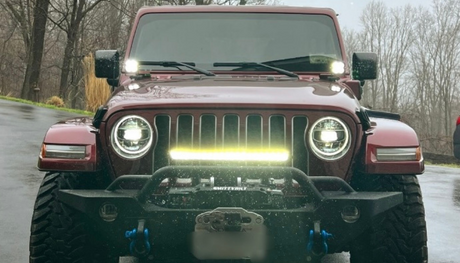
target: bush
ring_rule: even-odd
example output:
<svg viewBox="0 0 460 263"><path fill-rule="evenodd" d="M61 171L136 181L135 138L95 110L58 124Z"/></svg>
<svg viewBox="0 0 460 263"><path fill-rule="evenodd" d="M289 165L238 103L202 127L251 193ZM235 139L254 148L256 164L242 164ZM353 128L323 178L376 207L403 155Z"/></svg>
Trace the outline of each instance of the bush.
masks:
<svg viewBox="0 0 460 263"><path fill-rule="evenodd" d="M60 97L56 96L53 96L47 100L46 103L46 104L51 105L53 105L57 107L63 107L65 106L64 102Z"/></svg>

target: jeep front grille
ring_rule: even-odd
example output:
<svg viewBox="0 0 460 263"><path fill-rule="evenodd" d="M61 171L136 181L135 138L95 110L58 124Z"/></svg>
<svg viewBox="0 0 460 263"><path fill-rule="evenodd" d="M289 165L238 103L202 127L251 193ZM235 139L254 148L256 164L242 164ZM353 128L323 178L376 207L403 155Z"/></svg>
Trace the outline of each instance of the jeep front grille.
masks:
<svg viewBox="0 0 460 263"><path fill-rule="evenodd" d="M263 114L251 112L225 113L212 113L187 111L174 114L159 114L155 116L155 124L158 134L158 138L154 153L154 170L171 164L168 155L169 150L175 148L198 149L226 149L245 148L284 149L288 150L291 156L290 165L308 173L307 168L308 153L305 146L305 132L308 120L306 116L292 113L274 114Z"/></svg>

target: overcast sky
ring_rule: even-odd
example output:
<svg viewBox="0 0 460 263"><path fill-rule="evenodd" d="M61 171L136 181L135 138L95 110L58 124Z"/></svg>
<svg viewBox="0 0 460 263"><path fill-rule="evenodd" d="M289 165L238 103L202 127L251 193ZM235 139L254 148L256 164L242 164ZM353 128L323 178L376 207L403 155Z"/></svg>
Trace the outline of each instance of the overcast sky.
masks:
<svg viewBox="0 0 460 263"><path fill-rule="evenodd" d="M303 6L324 7L328 7L334 9L339 15L338 19L341 27L345 27L355 29L359 29L360 25L359 18L366 4L370 2L369 0L356 0L352 1L348 0L280 0L279 2L284 5L293 6ZM390 7L394 7L403 6L407 4L410 4L414 6L422 5L427 7L431 7L432 0L384 0L385 4Z"/></svg>

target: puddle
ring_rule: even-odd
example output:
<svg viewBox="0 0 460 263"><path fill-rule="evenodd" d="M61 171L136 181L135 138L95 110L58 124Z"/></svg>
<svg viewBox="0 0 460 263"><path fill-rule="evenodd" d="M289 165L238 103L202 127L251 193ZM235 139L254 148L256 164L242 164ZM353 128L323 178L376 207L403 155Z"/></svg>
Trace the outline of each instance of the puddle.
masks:
<svg viewBox="0 0 460 263"><path fill-rule="evenodd" d="M452 197L454 205L454 206L459 207L460 207L460 179L456 179L453 184L454 184Z"/></svg>
<svg viewBox="0 0 460 263"><path fill-rule="evenodd" d="M74 114L61 111L56 111L53 115L54 118L61 120L67 119L73 117L78 115L76 114Z"/></svg>
<svg viewBox="0 0 460 263"><path fill-rule="evenodd" d="M21 115L22 119L33 120L35 119L34 114L35 108L29 105L23 104L17 104L19 105L15 105L15 108L19 109L19 112L23 113Z"/></svg>

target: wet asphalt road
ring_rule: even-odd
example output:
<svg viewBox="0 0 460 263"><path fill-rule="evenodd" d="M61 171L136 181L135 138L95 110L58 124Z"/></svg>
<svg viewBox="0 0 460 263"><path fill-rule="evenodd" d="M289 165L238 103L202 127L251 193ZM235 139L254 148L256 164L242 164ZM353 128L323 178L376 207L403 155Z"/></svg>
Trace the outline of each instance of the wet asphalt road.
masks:
<svg viewBox="0 0 460 263"><path fill-rule="evenodd" d="M0 254L0 262L28 262L28 247L30 228L30 223L35 197L40 183L44 174L36 170L37 157L44 134L51 125L59 120L74 116L74 114L58 111L7 101L0 99ZM460 240L460 169L448 168L433 166L427 166L425 174L419 177L422 188L426 211L426 218L428 226L428 241L430 263L449 263L460 262L460 251L458 244ZM347 253L328 256L322 262L335 263L344 263L349 262Z"/></svg>

